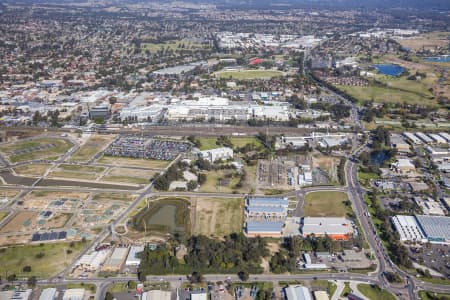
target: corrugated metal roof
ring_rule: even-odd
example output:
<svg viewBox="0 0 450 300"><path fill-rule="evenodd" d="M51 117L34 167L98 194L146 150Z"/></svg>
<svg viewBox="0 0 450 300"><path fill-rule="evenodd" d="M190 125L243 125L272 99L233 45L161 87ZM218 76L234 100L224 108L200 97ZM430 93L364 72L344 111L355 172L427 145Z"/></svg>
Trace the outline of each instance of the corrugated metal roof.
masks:
<svg viewBox="0 0 450 300"><path fill-rule="evenodd" d="M247 206L247 211L250 213L283 213L287 210L284 207L280 206L273 206L275 207L267 206Z"/></svg>
<svg viewBox="0 0 450 300"><path fill-rule="evenodd" d="M247 222L247 232L281 232L282 228L284 224L283 222L263 222L249 221L251 222Z"/></svg>
<svg viewBox="0 0 450 300"><path fill-rule="evenodd" d="M288 199L284 198L268 197L267 198L263 197L255 197L253 198L249 198L248 202L249 206L288 206L289 202Z"/></svg>
<svg viewBox="0 0 450 300"><path fill-rule="evenodd" d="M431 216L421 215L416 217L421 228L424 232L427 238L433 237L431 238L443 238L446 240L450 240L450 217L438 216Z"/></svg>

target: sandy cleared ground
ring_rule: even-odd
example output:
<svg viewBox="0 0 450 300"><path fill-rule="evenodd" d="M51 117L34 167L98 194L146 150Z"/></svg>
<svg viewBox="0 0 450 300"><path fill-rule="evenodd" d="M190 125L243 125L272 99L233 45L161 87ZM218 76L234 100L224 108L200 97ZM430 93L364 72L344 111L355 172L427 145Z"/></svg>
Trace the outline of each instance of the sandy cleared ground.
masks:
<svg viewBox="0 0 450 300"><path fill-rule="evenodd" d="M63 227L70 218L72 215L73 214L63 213L56 213L51 219L47 221L43 227L51 229L54 228L59 228Z"/></svg>
<svg viewBox="0 0 450 300"><path fill-rule="evenodd" d="M127 168L112 168L107 174L100 179L102 181L108 181L128 183L143 184L147 184L149 181L157 172L152 170L139 170Z"/></svg>
<svg viewBox="0 0 450 300"><path fill-rule="evenodd" d="M170 162L168 161L157 160L141 159L130 158L118 157L104 156L97 160L97 163L103 164L107 164L117 166L127 167L128 166L132 166L144 168L155 169L162 169L166 167Z"/></svg>
<svg viewBox="0 0 450 300"><path fill-rule="evenodd" d="M42 209L46 208L49 204L53 200L65 198L70 199L77 199L81 201L85 201L89 194L87 193L64 192L38 191L33 191L24 197L22 206L25 208Z"/></svg>
<svg viewBox="0 0 450 300"><path fill-rule="evenodd" d="M100 201L126 201L124 202L132 201L134 200L136 196L134 195L127 194L113 193L99 193L93 196L93 200Z"/></svg>
<svg viewBox="0 0 450 300"><path fill-rule="evenodd" d="M25 231L30 229L33 228L36 223L36 220L37 212L24 211L18 213L4 226L0 229L0 232L10 232ZM24 226L24 223L26 223L29 222L30 226Z"/></svg>
<svg viewBox="0 0 450 300"><path fill-rule="evenodd" d="M42 176L45 172L51 165L49 164L31 164L27 165L21 166L14 168L15 172L19 175L21 175Z"/></svg>
<svg viewBox="0 0 450 300"><path fill-rule="evenodd" d="M31 234L27 234L25 235L14 235L10 236L4 235L5 236L0 236L0 246L12 245L19 244L24 244L28 243L31 239Z"/></svg>
<svg viewBox="0 0 450 300"><path fill-rule="evenodd" d="M24 199L25 201L31 199L53 200L61 198L71 198L75 199L84 200L88 197L89 193L75 192L69 192L49 191L33 191L25 196Z"/></svg>

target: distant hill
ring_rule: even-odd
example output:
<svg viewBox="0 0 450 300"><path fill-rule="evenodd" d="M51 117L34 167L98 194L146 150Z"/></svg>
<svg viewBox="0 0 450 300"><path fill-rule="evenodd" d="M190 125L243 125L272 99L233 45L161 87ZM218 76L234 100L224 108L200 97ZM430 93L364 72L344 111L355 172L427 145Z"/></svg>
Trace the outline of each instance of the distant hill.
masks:
<svg viewBox="0 0 450 300"><path fill-rule="evenodd" d="M431 10L435 9L442 10L450 10L450 0L179 0L176 2L205 3L215 4L219 7L230 8L234 7L239 8L254 8L263 9L278 8L282 9L295 8L328 9L391 9L395 8L410 9ZM3 0L4 3L50 3L54 4L75 3L83 3L89 0ZM114 4L123 3L158 2L167 3L168 1L161 0L157 1L153 0L109 0L100 2L105 3L109 2Z"/></svg>

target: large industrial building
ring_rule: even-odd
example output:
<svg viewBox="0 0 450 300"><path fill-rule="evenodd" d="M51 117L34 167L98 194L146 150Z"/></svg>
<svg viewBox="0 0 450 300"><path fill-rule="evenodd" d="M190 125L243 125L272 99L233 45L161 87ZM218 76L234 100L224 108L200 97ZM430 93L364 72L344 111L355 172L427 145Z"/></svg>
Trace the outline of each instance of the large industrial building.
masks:
<svg viewBox="0 0 450 300"><path fill-rule="evenodd" d="M141 299L144 300L171 300L172 293L169 291L156 290L152 290L143 293Z"/></svg>
<svg viewBox="0 0 450 300"><path fill-rule="evenodd" d="M391 218L393 224L400 236L400 241L423 242L427 242L441 244L450 244L450 217L440 216L428 216L424 215L414 216L404 216L398 215Z"/></svg>
<svg viewBox="0 0 450 300"><path fill-rule="evenodd" d="M117 247L117 249L116 247L109 258L108 258L103 266L102 270L105 271L117 272L118 271L122 268L125 262L129 249L126 247Z"/></svg>
<svg viewBox="0 0 450 300"><path fill-rule="evenodd" d="M67 289L64 293L62 300L83 300L85 296L85 289Z"/></svg>
<svg viewBox="0 0 450 300"><path fill-rule="evenodd" d="M52 300L56 299L57 293L57 292L56 288L47 288L43 290L39 298L39 300Z"/></svg>
<svg viewBox="0 0 450 300"><path fill-rule="evenodd" d="M440 216L432 216L420 215L415 217L416 218L420 227L424 233L429 243L435 243L450 244L450 217Z"/></svg>
<svg viewBox="0 0 450 300"><path fill-rule="evenodd" d="M425 242L426 240L424 235L417 223L415 217L411 216L398 215L391 218L393 224L400 236L400 241L410 241Z"/></svg>
<svg viewBox="0 0 450 300"><path fill-rule="evenodd" d="M298 286L289 286L284 289L286 297L287 300L312 300L312 298L308 288L305 287L300 285L296 285Z"/></svg>
<svg viewBox="0 0 450 300"><path fill-rule="evenodd" d="M142 246L131 246L130 250L125 263L126 266L137 266L140 264L141 258L141 254L144 250L144 247Z"/></svg>
<svg viewBox="0 0 450 300"><path fill-rule="evenodd" d="M292 117L301 114L299 110L292 108L290 104L286 102L274 102L269 105L261 104L254 102L234 102L222 97L209 97L201 96L196 99L180 99L154 98L150 104L145 101L133 101L120 112L120 118L123 120L130 118L140 121L146 121L151 119L153 123L163 118L170 121L212 120L222 122L229 120L234 120L247 121L252 119L282 121L287 121Z"/></svg>
<svg viewBox="0 0 450 300"><path fill-rule="evenodd" d="M233 158L233 149L232 149L228 147L223 147L219 148L213 149L199 152L199 156L204 159L207 160L212 163L218 160L226 160L232 158Z"/></svg>
<svg viewBox="0 0 450 300"><path fill-rule="evenodd" d="M301 230L303 237L307 237L313 235L317 237L322 236L328 235L331 239L336 240L348 240L353 233L353 223L345 218L335 217L305 217L303 220L303 225Z"/></svg>
<svg viewBox="0 0 450 300"><path fill-rule="evenodd" d="M245 212L246 218L246 224L245 233L250 237L260 236L269 237L282 237L282 230L284 226L287 215L287 211L289 202L287 198L265 197L251 197L247 199Z"/></svg>

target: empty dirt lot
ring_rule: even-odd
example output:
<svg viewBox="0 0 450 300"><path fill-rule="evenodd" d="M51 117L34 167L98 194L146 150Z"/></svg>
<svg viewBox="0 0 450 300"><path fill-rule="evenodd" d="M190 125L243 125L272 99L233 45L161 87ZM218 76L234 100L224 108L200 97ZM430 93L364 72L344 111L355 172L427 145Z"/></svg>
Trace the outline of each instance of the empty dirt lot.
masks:
<svg viewBox="0 0 450 300"><path fill-rule="evenodd" d="M34 227L32 226L35 225L36 221L37 212L24 211L18 213L4 226L0 229L0 232L12 232L25 231Z"/></svg>

